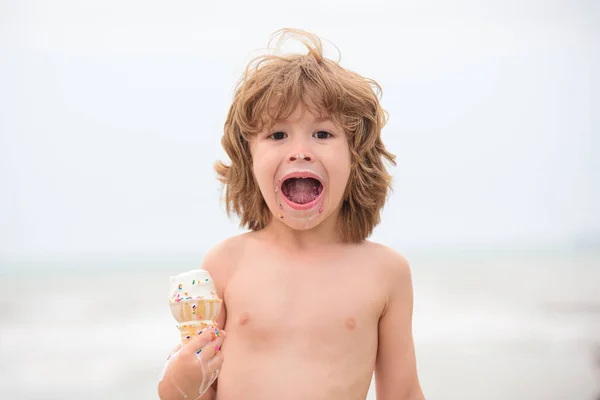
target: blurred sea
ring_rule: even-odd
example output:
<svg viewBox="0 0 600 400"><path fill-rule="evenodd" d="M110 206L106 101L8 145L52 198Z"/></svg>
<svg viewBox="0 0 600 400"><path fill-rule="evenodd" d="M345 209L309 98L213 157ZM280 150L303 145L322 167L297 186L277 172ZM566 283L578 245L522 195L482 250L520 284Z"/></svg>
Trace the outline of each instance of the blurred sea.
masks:
<svg viewBox="0 0 600 400"><path fill-rule="evenodd" d="M600 254L578 253L503 253L484 252L476 254L406 254L412 266L415 294L414 329L419 375L428 400L596 400L600 394ZM199 267L200 258L143 261L150 256L131 259L120 257L54 261L0 261L0 399L32 400L121 399L157 399L156 382L166 356L179 338L166 301L169 275ZM368 400L376 399L373 386Z"/></svg>

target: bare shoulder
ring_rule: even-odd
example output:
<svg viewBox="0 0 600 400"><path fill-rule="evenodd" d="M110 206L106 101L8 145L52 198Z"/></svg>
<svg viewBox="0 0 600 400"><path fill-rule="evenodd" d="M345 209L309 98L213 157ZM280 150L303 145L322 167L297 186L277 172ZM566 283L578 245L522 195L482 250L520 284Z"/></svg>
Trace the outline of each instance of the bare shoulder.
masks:
<svg viewBox="0 0 600 400"><path fill-rule="evenodd" d="M202 264L202 268L208 271L219 286L225 286L228 281L231 274L238 264L240 258L249 240L249 234L246 233L228 238L213 246L205 255Z"/></svg>
<svg viewBox="0 0 600 400"><path fill-rule="evenodd" d="M242 234L236 236L230 237L213 246L205 255L203 263L206 270L211 269L218 268L219 265L222 265L225 260L233 260L244 246L245 242L247 242L247 234Z"/></svg>
<svg viewBox="0 0 600 400"><path fill-rule="evenodd" d="M367 241L364 245L366 250L369 254L369 259L373 260L374 266L378 269L382 287L386 297L386 306L383 312L385 313L390 303L398 301L410 304L412 300L412 282L411 269L408 261L405 256L396 250L382 244Z"/></svg>
<svg viewBox="0 0 600 400"><path fill-rule="evenodd" d="M392 278L399 279L410 276L410 266L408 261L403 254L394 249L379 243L367 241L363 242L364 250L368 255L383 271L387 278Z"/></svg>

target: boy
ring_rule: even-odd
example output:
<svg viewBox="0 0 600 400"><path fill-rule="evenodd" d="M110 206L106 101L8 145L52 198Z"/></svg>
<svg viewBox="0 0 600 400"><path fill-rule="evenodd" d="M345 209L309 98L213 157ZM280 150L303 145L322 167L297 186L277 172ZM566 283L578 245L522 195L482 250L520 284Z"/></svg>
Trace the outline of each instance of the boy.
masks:
<svg viewBox="0 0 600 400"><path fill-rule="evenodd" d="M216 170L226 189L227 211L236 213L250 232L226 240L208 252L202 265L212 276L224 304L218 322L224 330L203 333L170 358L159 386L160 399L253 400L332 400L365 399L375 371L377 400L424 400L417 375L412 332L412 286L409 266L401 254L366 239L380 220L380 211L390 190L391 178L382 162L394 163L394 156L385 149L379 134L387 119L374 90L380 86L323 57L320 39L300 30L280 30L274 35L281 40L292 34L300 39L310 51L305 55L266 55L249 64L238 86L225 125L222 143L232 164L217 163Z"/></svg>

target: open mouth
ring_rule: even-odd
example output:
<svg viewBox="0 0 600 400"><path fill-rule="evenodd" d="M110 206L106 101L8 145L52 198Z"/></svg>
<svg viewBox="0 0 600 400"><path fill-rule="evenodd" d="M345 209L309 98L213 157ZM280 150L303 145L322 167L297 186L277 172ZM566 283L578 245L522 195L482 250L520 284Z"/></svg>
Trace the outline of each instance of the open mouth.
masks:
<svg viewBox="0 0 600 400"><path fill-rule="evenodd" d="M284 181L281 187L282 194L290 205L305 206L309 205L317 200L320 196L323 190L323 185L318 179L311 177L291 177Z"/></svg>

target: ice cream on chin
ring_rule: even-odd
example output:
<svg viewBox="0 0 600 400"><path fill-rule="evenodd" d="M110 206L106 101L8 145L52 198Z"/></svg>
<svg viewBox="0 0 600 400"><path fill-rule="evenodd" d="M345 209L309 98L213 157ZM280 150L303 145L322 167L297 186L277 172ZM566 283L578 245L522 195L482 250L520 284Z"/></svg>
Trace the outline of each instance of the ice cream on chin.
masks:
<svg viewBox="0 0 600 400"><path fill-rule="evenodd" d="M170 294L169 299L171 311L173 316L178 322L178 328L181 334L182 343L185 343L208 327L217 327L216 319L221 309L222 300L218 298L212 278L207 270L197 269L171 277Z"/></svg>

